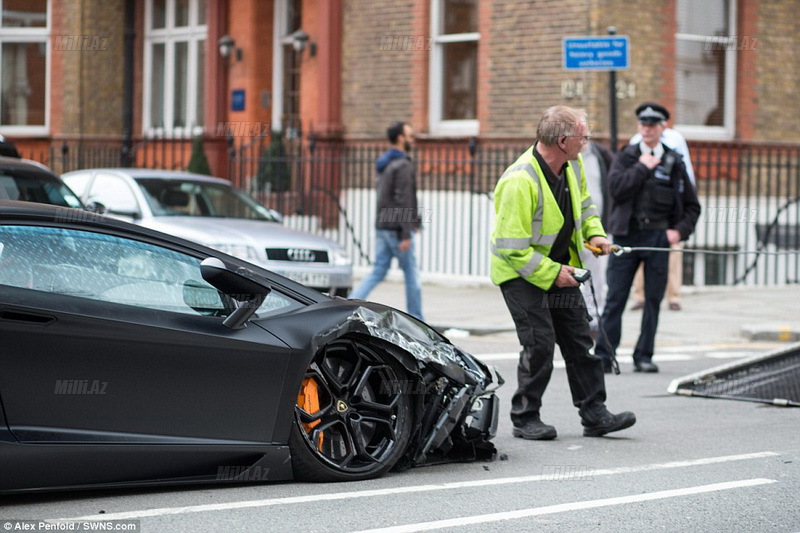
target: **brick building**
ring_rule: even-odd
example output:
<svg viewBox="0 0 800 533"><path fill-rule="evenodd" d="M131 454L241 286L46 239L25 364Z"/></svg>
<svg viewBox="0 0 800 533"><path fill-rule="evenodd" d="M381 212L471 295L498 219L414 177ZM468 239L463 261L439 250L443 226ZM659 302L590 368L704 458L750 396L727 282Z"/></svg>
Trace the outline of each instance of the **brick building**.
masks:
<svg viewBox="0 0 800 533"><path fill-rule="evenodd" d="M609 133L607 72L564 71L560 49L563 36L604 35L609 25L630 38L630 68L617 74L619 130L623 137L633 132L632 110L641 99L660 100L675 112L673 123L692 140L800 141L800 134L792 125L793 91L800 80L800 64L792 55L800 39L800 23L791 0L762 2L739 0L644 0L634 3L627 0L532 2L525 0L134 0L4 0L0 42L3 61L0 133L30 147L67 139L94 139L203 131L208 139L218 136L220 124L235 123L244 131L267 129L347 139L380 138L388 120L407 117L425 137L531 138L539 112L549 104L566 103L587 108L600 135ZM232 41L228 58L220 56L219 45L227 35Z"/></svg>
<svg viewBox="0 0 800 533"><path fill-rule="evenodd" d="M447 117L441 114L442 91L468 78L475 93L472 121L462 123L461 133L490 137L530 137L542 109L555 103L568 103L588 109L599 133L608 133L608 73L565 71L562 67L562 40L563 36L605 35L609 26L630 37L630 68L617 74L617 89L620 134L634 132L633 108L644 99L661 101L674 111L674 122L691 140L800 141L800 135L790 124L788 115L779 110L791 108L791 91L800 76L800 63L790 57L799 40L793 2L650 0L635 3L623 0L540 2L505 0L474 1L410 0L403 2L377 2L354 0L345 4L345 23L343 61L343 121L353 135L375 133L387 117L404 113L430 135L450 133ZM449 13L473 20L456 34L445 33ZM462 46L470 37L475 48L470 59L448 51L448 47ZM412 37L393 41L394 46L381 46L387 35ZM453 67L444 57L461 61L465 67Z"/></svg>
<svg viewBox="0 0 800 533"><path fill-rule="evenodd" d="M658 100L673 112L672 124L689 139L701 196L713 200L712 209L729 210L734 198L752 197L755 191L775 197L759 209L759 222L750 226L707 226L698 243L727 249L757 236L800 192L800 132L793 125L800 65L793 54L800 43L800 22L794 0L560 0L43 0L0 0L0 133L17 143L22 153L62 171L82 166L130 165L175 168L187 167L192 136L200 136L213 172L248 187L282 212L303 215L326 232L347 217L340 240L362 225L368 234L370 215L344 203L369 204L369 197L352 192L370 190L374 157L383 146L385 127L393 120L410 120L419 135L418 156L422 190L488 193L503 167L531 140L542 109L559 102L588 110L595 137L610 137L609 72L563 69L561 40L567 36L603 36L611 26L629 39L630 67L616 73L615 95L619 143L635 132L634 107L643 100ZM465 224L477 224L469 242L484 242L491 209L460 196L448 200L451 212L470 206ZM423 251L423 271L438 247L446 249L458 224L451 225ZM489 253L479 247L469 252L470 272L480 271ZM799 211L785 225L795 228L775 242L800 239ZM276 176L290 176L291 188L279 189ZM708 267L733 272L723 260ZM437 263L428 270L447 271Z"/></svg>

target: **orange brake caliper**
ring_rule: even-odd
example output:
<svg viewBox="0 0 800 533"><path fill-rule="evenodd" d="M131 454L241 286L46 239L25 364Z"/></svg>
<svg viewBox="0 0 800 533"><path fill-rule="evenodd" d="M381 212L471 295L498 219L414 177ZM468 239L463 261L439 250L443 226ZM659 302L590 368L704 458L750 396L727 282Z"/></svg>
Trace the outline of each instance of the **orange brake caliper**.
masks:
<svg viewBox="0 0 800 533"><path fill-rule="evenodd" d="M319 390L318 385L314 378L310 377L306 377L303 381L298 395L297 404L306 412L310 414L316 413L320 410L319 399ZM311 429L320 424L320 419L309 423L301 423L307 434L311 432ZM321 431L316 444L319 451L322 451L323 434Z"/></svg>

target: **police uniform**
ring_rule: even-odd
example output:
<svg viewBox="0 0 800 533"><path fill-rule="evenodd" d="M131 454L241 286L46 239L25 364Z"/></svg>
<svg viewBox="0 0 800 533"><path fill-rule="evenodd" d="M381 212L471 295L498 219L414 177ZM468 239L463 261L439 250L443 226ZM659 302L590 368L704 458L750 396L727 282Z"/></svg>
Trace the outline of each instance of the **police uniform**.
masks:
<svg viewBox="0 0 800 533"><path fill-rule="evenodd" d="M682 240L686 240L692 233L700 213L700 205L680 154L660 142L651 148L643 142L626 147L616 155L609 173L609 212L605 227L614 237L615 244L628 247L669 248L667 229L679 231ZM621 334L621 319L637 268L643 262L645 278L645 301L640 334L633 353L635 371L657 372L658 368L652 361L660 306L667 282L669 253L656 251L635 251L610 258L607 273L608 292L602 321L609 342L602 335L594 352L605 360L606 370L610 368L610 353L619 346ZM637 109L637 119L643 124L657 124L665 121L670 113L661 105L651 104ZM651 170L638 160L646 149L661 161Z"/></svg>

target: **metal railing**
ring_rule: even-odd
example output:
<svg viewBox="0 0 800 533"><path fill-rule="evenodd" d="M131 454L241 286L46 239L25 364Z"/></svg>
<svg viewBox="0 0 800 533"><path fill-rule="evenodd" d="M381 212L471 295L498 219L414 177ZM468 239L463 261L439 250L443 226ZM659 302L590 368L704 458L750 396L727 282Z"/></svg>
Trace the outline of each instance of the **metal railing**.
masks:
<svg viewBox="0 0 800 533"><path fill-rule="evenodd" d="M768 285L800 282L800 253L775 255L762 252L790 252L800 250L800 146L762 143L694 143L689 143L703 212L686 248L748 253L730 254L684 253L685 283L699 285ZM229 139L222 151L227 159L227 177L268 206L282 213L287 226L328 236L346 246L358 266L368 266L373 255L375 210L375 161L386 148L383 141L334 141L283 137L267 133L256 137ZM411 154L417 168L418 202L424 227L419 240L419 260L422 273L488 278L489 256L488 243L494 216L492 193L498 177L529 145L515 141L470 141L421 141ZM47 153L26 155L51 166L58 173L78 168L125 165L152 168L186 169L191 153L192 138L137 139L128 151L121 141L96 142L76 141L54 143ZM204 141L219 146L227 141L218 137Z"/></svg>
<svg viewBox="0 0 800 533"><path fill-rule="evenodd" d="M702 285L716 284L725 285L742 283L756 285L800 283L800 254L794 252L800 249L800 146L756 143L692 143L690 149L698 181L698 194L704 209L693 236L687 243L688 247L739 252L763 252L731 255L719 255L699 254L695 261L695 283ZM773 255L774 252L786 252L786 255Z"/></svg>
<svg viewBox="0 0 800 533"><path fill-rule="evenodd" d="M686 285L768 285L800 282L800 253L772 254L800 250L800 146L762 143L692 143L690 149L697 179L697 192L704 209L693 235L687 243L687 249L740 252L736 254L684 253ZM296 141L276 151L265 137L255 144L241 146L231 154L231 178L249 188L261 201L285 214L287 225L328 235L349 248L357 265L367 266L373 250L375 160L386 149L383 142ZM412 154L418 173L418 200L424 224L419 249L421 271L447 275L488 277L489 252L488 243L494 216L492 194L497 178L529 146L515 141L478 142L474 139L467 141L427 141L417 146ZM270 190L255 178L258 169L282 165L282 191Z"/></svg>
<svg viewBox="0 0 800 533"><path fill-rule="evenodd" d="M74 170L90 168L115 167L159 168L173 170L186 170L190 162L194 138L189 135L184 136L156 136L140 137L127 142L117 138L90 141L78 139L54 141L49 146L21 153L24 157L38 161L46 165L59 174ZM225 143L220 139L203 139L204 146L213 143Z"/></svg>

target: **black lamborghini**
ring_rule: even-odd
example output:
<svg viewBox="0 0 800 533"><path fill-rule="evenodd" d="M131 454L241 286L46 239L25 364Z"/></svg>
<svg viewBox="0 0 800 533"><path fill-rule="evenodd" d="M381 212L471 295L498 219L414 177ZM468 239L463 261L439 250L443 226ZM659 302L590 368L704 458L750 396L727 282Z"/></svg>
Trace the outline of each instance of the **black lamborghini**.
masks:
<svg viewBox="0 0 800 533"><path fill-rule="evenodd" d="M251 264L200 245L78 209L0 200L0 492L168 484L299 480L324 481L363 480L416 465L492 456L499 406L494 391L503 381L493 370L455 346L429 326L388 306L327 296Z"/></svg>

